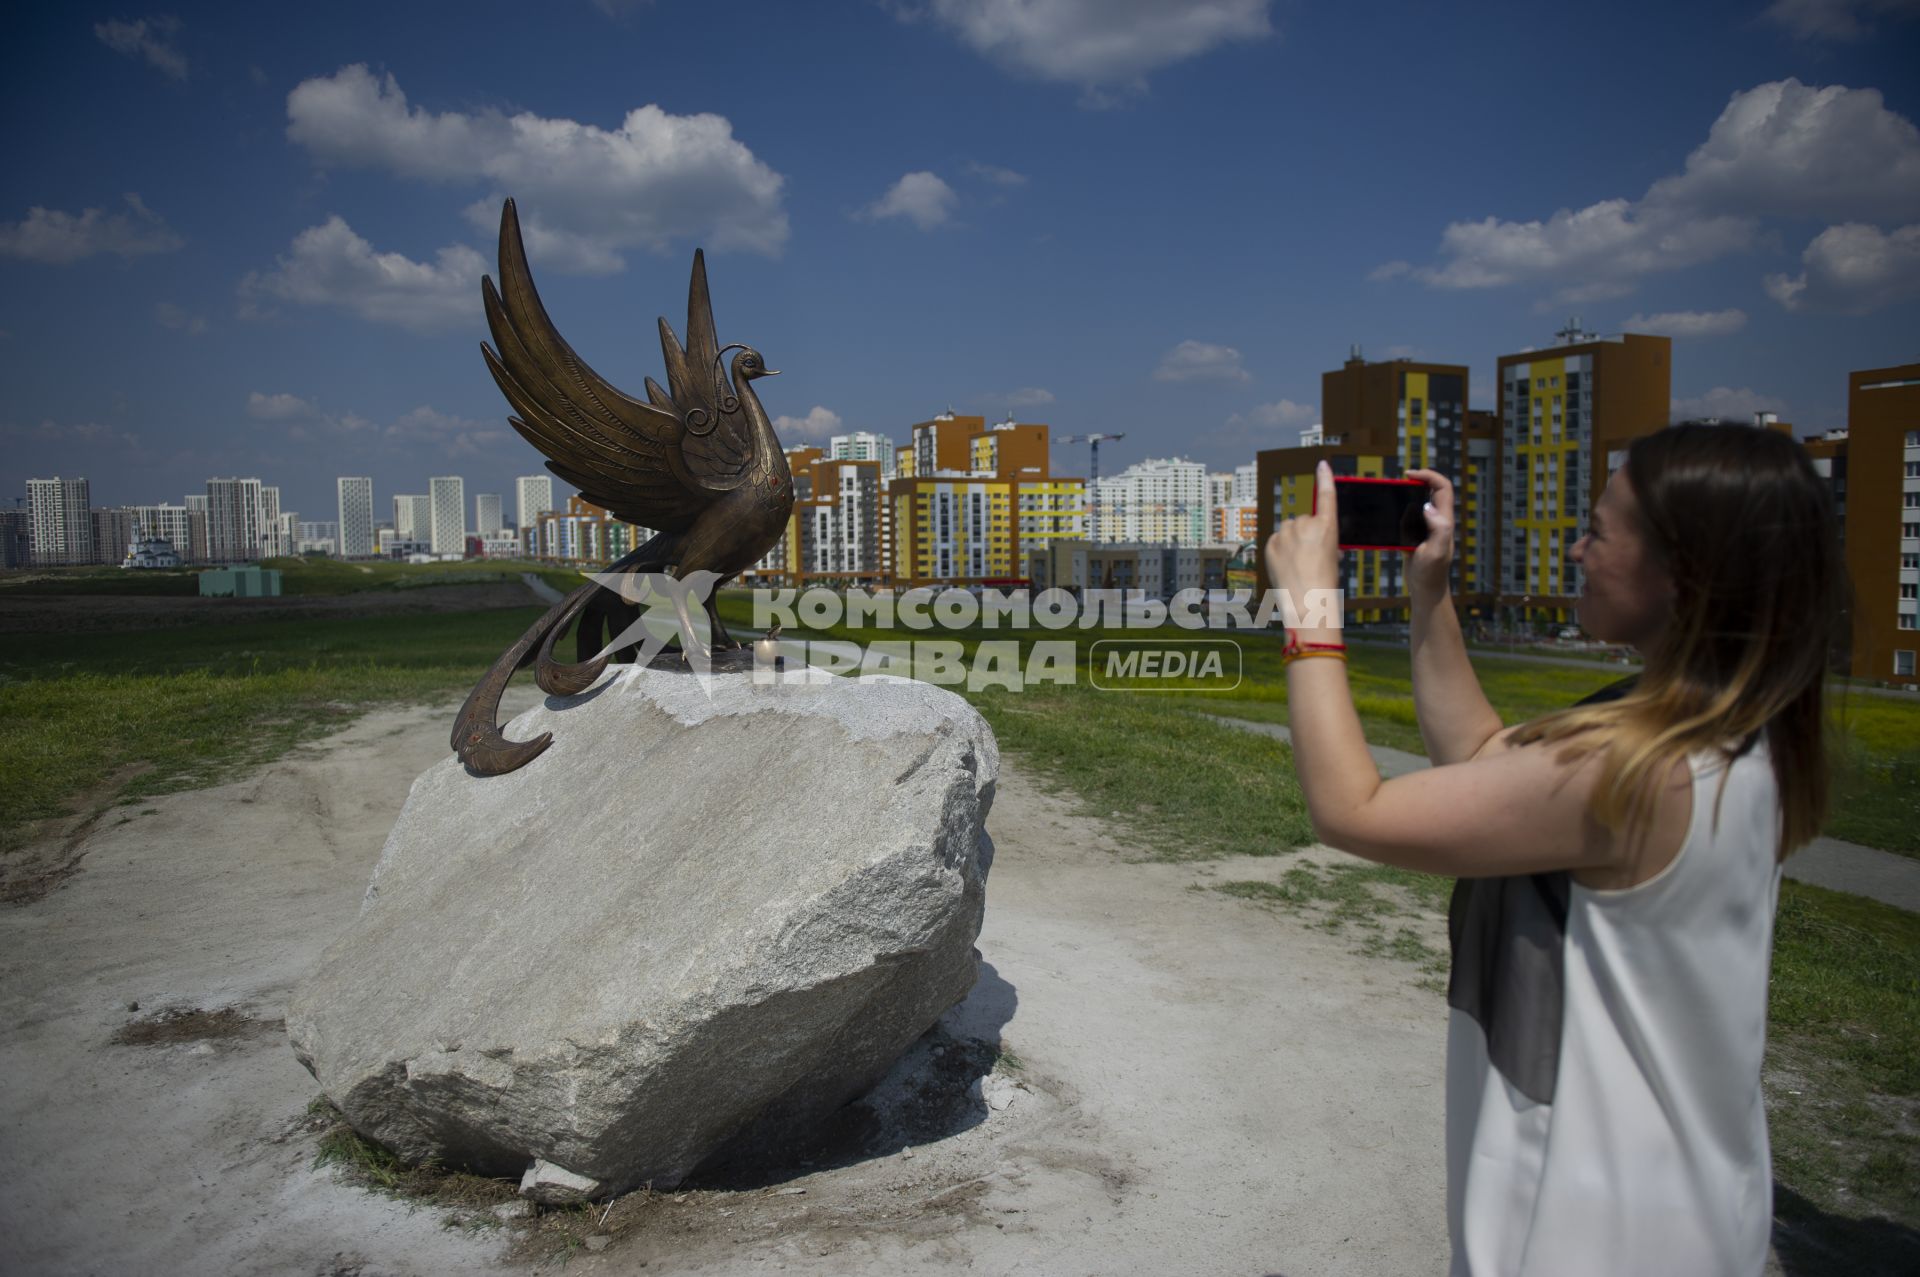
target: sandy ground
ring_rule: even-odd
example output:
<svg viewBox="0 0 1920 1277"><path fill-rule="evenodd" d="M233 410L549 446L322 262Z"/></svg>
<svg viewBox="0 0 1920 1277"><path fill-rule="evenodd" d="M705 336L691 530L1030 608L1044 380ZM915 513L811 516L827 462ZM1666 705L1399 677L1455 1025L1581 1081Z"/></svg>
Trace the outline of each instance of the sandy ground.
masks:
<svg viewBox="0 0 1920 1277"><path fill-rule="evenodd" d="M565 1271L593 1274L765 1272L891 1274L911 1268L1013 1274L1399 1274L1445 1269L1440 1000L1405 963L1354 956L1352 940L1203 888L1213 881L1279 875L1287 859L1176 866L1131 862L1124 831L1087 820L1009 765L989 824L996 841L979 987L942 1025L941 1044L1004 1040L1021 1065L981 1079L948 1131L917 1146L903 1139L765 1184L719 1186L622 1210L604 1250L574 1252ZM556 1271L560 1260L512 1227L473 1232L312 1170L317 1138L302 1117L318 1090L288 1049L278 1020L289 990L353 916L375 857L414 775L445 754L447 708L380 711L235 783L116 810L89 833L80 872L41 900L0 911L0 1136L9 1176L0 1204L0 1249L10 1273L404 1274ZM205 1036L129 1045L112 1039L167 1009L234 1010Z"/></svg>

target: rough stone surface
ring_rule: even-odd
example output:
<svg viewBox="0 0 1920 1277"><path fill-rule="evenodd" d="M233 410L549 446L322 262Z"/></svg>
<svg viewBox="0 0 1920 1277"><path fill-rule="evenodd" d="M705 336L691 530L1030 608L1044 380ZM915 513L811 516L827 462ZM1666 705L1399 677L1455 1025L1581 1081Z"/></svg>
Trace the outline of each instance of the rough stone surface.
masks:
<svg viewBox="0 0 1920 1277"><path fill-rule="evenodd" d="M983 830L999 764L991 729L959 696L915 681L850 681L801 670L768 687L751 678L630 670L576 698L554 698L513 720L507 735L520 741L551 729L554 744L529 766L503 777L473 778L451 756L417 778L375 870L357 921L292 995L286 1018L293 1049L355 1129L406 1156L513 1176L535 1158L617 1193L647 1182L667 1188L718 1154L724 1160L807 1127L875 1083L904 1049L973 986L991 845Z"/></svg>
<svg viewBox="0 0 1920 1277"><path fill-rule="evenodd" d="M531 1201L549 1205L562 1205L591 1199L603 1191L603 1184L595 1179L580 1175L542 1159L535 1159L527 1168L522 1177L519 1188L520 1194Z"/></svg>

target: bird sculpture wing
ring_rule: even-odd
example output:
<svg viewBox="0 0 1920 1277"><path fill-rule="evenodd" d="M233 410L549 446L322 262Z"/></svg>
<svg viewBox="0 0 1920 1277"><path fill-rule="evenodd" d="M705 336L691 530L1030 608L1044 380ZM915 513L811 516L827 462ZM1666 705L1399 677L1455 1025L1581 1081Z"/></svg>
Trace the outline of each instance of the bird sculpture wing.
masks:
<svg viewBox="0 0 1920 1277"><path fill-rule="evenodd" d="M499 350L481 345L488 367L516 414L508 422L548 459L548 469L580 490L582 497L626 521L660 531L683 531L719 495L743 482L754 458L750 424L715 369L718 359L702 258L696 254L690 297L689 349L682 349L663 319L661 325L671 390L665 393L648 378L649 401L639 401L613 387L580 358L555 328L537 293L528 266L514 202L503 207L499 252L501 288L483 278L483 296L489 327Z"/></svg>

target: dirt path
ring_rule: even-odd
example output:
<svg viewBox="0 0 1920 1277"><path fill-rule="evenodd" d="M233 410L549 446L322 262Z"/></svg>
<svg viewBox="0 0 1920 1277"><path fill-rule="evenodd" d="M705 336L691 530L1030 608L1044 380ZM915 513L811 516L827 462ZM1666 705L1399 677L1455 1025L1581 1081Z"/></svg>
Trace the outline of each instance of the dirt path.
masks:
<svg viewBox="0 0 1920 1277"><path fill-rule="evenodd" d="M1442 1001L1404 963L1355 957L1352 941L1203 888L1218 880L1278 876L1287 859L1176 866L1129 863L1123 833L1088 822L1009 765L989 826L996 840L979 988L945 1023L954 1039L1000 1036L1019 1060L942 1140L899 1146L773 1184L666 1199L599 1253L574 1253L568 1273L895 1273L911 1265L989 1273L1425 1274L1445 1267L1441 1134ZM316 1138L303 1116L317 1089L289 1052L278 1022L286 993L353 915L379 847L413 776L445 753L446 708L382 711L239 782L121 810L90 834L83 871L41 901L0 911L0 1125L11 1174L0 1204L0 1246L17 1272L150 1272L428 1274L556 1268L509 1229L472 1233L311 1170ZM169 1009L216 1013L173 1023L155 1020Z"/></svg>

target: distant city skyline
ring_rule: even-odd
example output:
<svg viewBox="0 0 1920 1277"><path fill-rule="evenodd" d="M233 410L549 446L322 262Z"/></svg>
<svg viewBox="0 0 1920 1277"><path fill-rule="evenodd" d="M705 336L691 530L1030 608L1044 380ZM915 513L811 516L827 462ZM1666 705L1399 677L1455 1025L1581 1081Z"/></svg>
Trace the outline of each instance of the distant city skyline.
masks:
<svg viewBox="0 0 1920 1277"><path fill-rule="evenodd" d="M654 317L683 325L688 260L705 246L721 339L753 342L784 375L761 388L785 444L818 446L866 431L895 439L941 410L1051 424L1056 434L1125 433L1101 459L1112 471L1176 452L1223 471L1322 419L1318 378L1358 342L1367 356L1469 365L1474 408L1492 406L1496 357L1548 342L1570 314L1595 331L1673 337L1672 415L1732 417L1774 410L1807 435L1844 424L1848 371L1920 357L1920 86L1908 64L1920 24L1910 8L1844 0L1492 12L1431 7L1280 6L1267 0L1046 0L797 6L745 0L720 22L703 6L600 4L499 10L484 21L451 6L279 10L189 3L146 15L32 6L10 31L13 74L0 84L0 277L16 318L0 321L0 492L20 494L27 478L86 472L96 505L175 503L215 475L261 476L288 510L332 518L339 475L370 477L376 506L450 472L502 498L539 465L482 365L479 277L493 269L500 198L518 199L543 300L579 353L628 394L661 375Z"/></svg>

